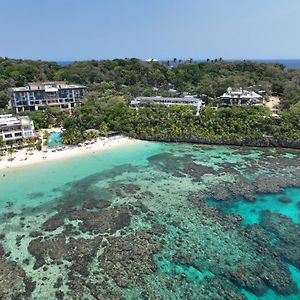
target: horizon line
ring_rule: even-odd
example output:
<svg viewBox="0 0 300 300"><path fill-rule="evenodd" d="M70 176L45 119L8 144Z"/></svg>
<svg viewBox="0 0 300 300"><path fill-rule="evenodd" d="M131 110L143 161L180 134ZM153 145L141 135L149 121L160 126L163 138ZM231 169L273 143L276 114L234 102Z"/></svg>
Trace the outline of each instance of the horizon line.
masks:
<svg viewBox="0 0 300 300"><path fill-rule="evenodd" d="M204 58L192 58L194 57L186 58L175 57L171 58L158 58L152 57L145 59L147 58L131 57L125 57L119 58L121 57L109 58L90 58L84 59L86 58L78 59L58 59L36 58L18 58L14 57L0 56L0 58L4 59L21 60L41 61L46 62L75 62L98 61L103 61L107 60L110 61L120 59L120 60L131 59L137 59L143 61L145 61L149 59L155 59L159 61L159 62L166 61L172 61L176 58L177 61L181 60L183 61L187 61L191 59L194 61L204 61L204 63L207 59L212 60L218 59L219 60L220 58L224 61L244 61L242 60L251 61L275 61L284 60L289 61L296 60L300 60L300 58L224 58L220 56L220 57L208 58L210 57Z"/></svg>

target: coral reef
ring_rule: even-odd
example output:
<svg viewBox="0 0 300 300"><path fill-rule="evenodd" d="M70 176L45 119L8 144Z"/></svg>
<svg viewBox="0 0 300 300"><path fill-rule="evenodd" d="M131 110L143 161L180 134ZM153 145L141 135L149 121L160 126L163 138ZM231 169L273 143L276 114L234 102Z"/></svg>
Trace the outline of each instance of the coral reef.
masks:
<svg viewBox="0 0 300 300"><path fill-rule="evenodd" d="M120 159L117 166L114 159L110 167L102 167L100 159L94 161L92 170L82 177L79 172L73 175L78 179L51 188L50 192L26 189L26 198L20 207L11 199L5 199L3 212L0 220L0 299L38 299L40 292L52 299L78 300L87 299L109 300L138 299L187 299L246 300L245 290L261 298L267 292L283 298L290 295L300 298L296 280L290 270L291 265L300 270L300 226L297 222L300 213L299 192L289 188L300 187L300 153L296 151L211 146L162 144L158 150L149 151L134 165ZM246 222L254 214L258 216Z"/></svg>

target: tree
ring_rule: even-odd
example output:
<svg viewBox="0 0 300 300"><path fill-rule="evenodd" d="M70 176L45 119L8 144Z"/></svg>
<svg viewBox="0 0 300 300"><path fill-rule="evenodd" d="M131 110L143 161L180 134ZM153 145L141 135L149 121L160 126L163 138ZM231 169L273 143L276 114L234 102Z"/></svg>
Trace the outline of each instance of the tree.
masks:
<svg viewBox="0 0 300 300"><path fill-rule="evenodd" d="M34 150L35 146L36 146L35 143L36 141L34 137L28 137L26 140L26 142L28 146L29 150Z"/></svg>
<svg viewBox="0 0 300 300"><path fill-rule="evenodd" d="M49 142L50 133L46 130L43 132L43 141L42 145L47 147Z"/></svg>
<svg viewBox="0 0 300 300"><path fill-rule="evenodd" d="M106 123L104 122L102 122L99 127L100 133L101 135L106 136L107 136L108 131L108 127Z"/></svg>
<svg viewBox="0 0 300 300"><path fill-rule="evenodd" d="M3 138L4 137L0 136L0 148L3 148L5 145L4 140L3 142Z"/></svg>
<svg viewBox="0 0 300 300"><path fill-rule="evenodd" d="M12 159L12 156L15 151L13 147L9 147L11 148L8 148L7 152L9 153L7 154L11 157L9 158Z"/></svg>

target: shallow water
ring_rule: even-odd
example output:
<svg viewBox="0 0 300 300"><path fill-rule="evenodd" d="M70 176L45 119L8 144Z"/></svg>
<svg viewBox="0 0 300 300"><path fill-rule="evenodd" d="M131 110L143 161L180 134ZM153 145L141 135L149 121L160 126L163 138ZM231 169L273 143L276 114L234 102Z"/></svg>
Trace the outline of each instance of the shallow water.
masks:
<svg viewBox="0 0 300 300"><path fill-rule="evenodd" d="M300 299L300 242L298 238L300 231L300 171L299 166L300 152L291 150L260 149L217 146L207 146L142 142L95 154L13 170L5 170L5 177L0 177L0 246L0 294L7 299L92 299Z"/></svg>

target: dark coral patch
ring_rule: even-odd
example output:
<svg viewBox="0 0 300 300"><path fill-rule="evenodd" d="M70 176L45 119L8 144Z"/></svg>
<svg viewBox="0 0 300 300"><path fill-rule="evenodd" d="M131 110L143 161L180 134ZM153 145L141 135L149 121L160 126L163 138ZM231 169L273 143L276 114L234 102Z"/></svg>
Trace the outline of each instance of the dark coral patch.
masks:
<svg viewBox="0 0 300 300"><path fill-rule="evenodd" d="M105 273L112 278L117 285L124 288L131 287L137 283L141 283L144 277L156 271L157 268L153 260L153 255L159 251L162 247L159 236L161 233L165 233L165 226L157 226L157 227L147 230L140 231L135 234L131 234L123 237L113 238L110 239L110 245L99 259L100 266L104 269Z"/></svg>
<svg viewBox="0 0 300 300"><path fill-rule="evenodd" d="M131 217L130 214L130 207L126 206L120 206L118 207L114 207L108 210L98 211L75 210L68 215L70 220L78 220L82 221L78 227L84 232L102 233L109 232L114 232L125 227L129 225Z"/></svg>
<svg viewBox="0 0 300 300"><path fill-rule="evenodd" d="M49 231L53 231L60 227L64 224L64 215L62 214L56 214L44 222L41 227L44 230Z"/></svg>
<svg viewBox="0 0 300 300"><path fill-rule="evenodd" d="M31 279L27 277L24 270L19 267L16 263L8 260L3 257L0 257L0 299L23 299L29 297L35 288L35 283Z"/></svg>
<svg viewBox="0 0 300 300"><path fill-rule="evenodd" d="M85 276L89 275L88 274L88 264L93 258L101 242L101 238L99 237L93 239L89 239L79 238L78 239L72 238L67 239L62 233L50 239L44 239L40 238L33 240L29 243L28 250L36 259L35 269L45 264L47 259L51 259L52 262L60 264L65 260L71 262L72 264L70 268L75 271Z"/></svg>
<svg viewBox="0 0 300 300"><path fill-rule="evenodd" d="M112 204L109 201L105 200L90 199L85 201L82 207L84 209L102 209L107 208Z"/></svg>

